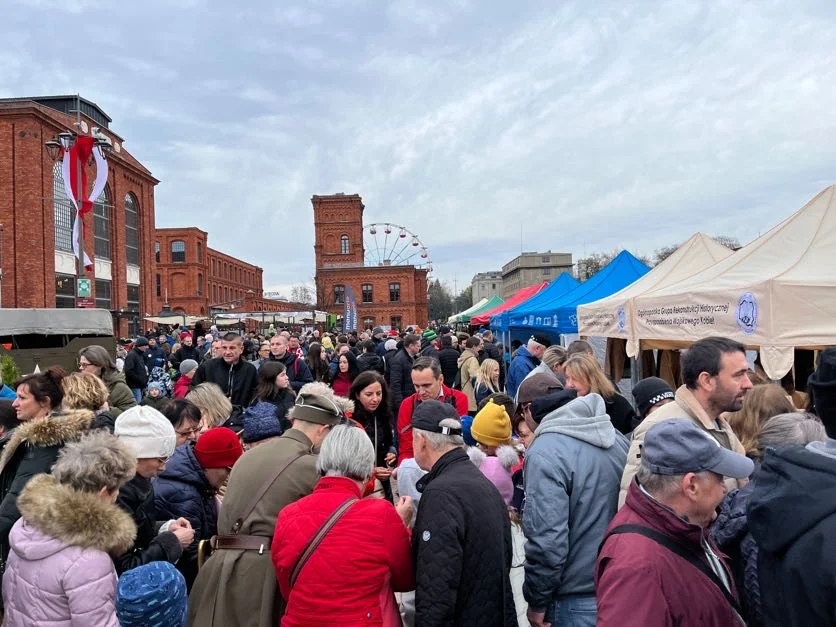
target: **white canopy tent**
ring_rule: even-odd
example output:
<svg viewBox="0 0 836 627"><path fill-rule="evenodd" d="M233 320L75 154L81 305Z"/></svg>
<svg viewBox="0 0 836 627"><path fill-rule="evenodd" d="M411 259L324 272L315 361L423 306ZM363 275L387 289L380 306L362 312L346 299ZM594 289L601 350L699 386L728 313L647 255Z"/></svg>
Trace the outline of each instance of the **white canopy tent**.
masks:
<svg viewBox="0 0 836 627"><path fill-rule="evenodd" d="M635 300L641 295L673 285L709 267L731 255L732 251L710 237L698 232L681 245L666 259L656 266L651 271L620 291L608 297L577 307L579 335L619 338L627 340L627 354L633 358L639 354L639 338L635 330Z"/></svg>
<svg viewBox="0 0 836 627"><path fill-rule="evenodd" d="M463 311L457 313L453 315L448 318L448 324L454 324L459 321L461 317L477 311L489 300L487 298L483 298L471 307Z"/></svg>
<svg viewBox="0 0 836 627"><path fill-rule="evenodd" d="M641 295L634 300L635 337L640 338L643 348L669 348L686 345L702 338L719 335L734 338L748 346L760 348L761 363L770 379L779 379L792 369L795 348L817 348L836 344L836 264L833 259L836 248L836 186L829 186L798 211L764 235L725 259L688 278Z"/></svg>

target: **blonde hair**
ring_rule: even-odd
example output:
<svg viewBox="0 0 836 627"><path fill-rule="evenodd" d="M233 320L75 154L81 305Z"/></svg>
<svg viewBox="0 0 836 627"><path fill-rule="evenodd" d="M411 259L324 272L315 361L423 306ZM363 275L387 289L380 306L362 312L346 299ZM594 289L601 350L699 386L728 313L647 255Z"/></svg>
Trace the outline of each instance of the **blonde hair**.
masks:
<svg viewBox="0 0 836 627"><path fill-rule="evenodd" d="M186 399L192 402L200 410L201 416L201 420L205 422L206 429L212 428L218 426L229 418L232 412L232 406L231 402L223 393L220 387L213 383L205 382L197 385L187 394Z"/></svg>
<svg viewBox="0 0 836 627"><path fill-rule="evenodd" d="M492 372L495 367L499 368L499 363L495 360L490 358L486 358L481 365L475 377L477 387L483 384L493 393L499 392L492 378Z"/></svg>
<svg viewBox="0 0 836 627"><path fill-rule="evenodd" d="M109 398L109 392L104 382L98 377L92 374L83 372L70 374L62 380L61 384L64 392L63 405L70 409L87 409L95 412L102 408Z"/></svg>
<svg viewBox="0 0 836 627"><path fill-rule="evenodd" d="M541 359L551 371L554 371L555 366L564 364L568 357L567 350L562 346L558 345L554 345L549 347L544 351L542 359Z"/></svg>
<svg viewBox="0 0 836 627"><path fill-rule="evenodd" d="M756 455L758 448L758 435L765 422L776 415L794 413L795 408L783 388L775 384L764 384L753 387L745 396L741 411L729 413L725 417L743 446L747 455Z"/></svg>
<svg viewBox="0 0 836 627"><path fill-rule="evenodd" d="M600 395L605 399L610 399L617 393L615 388L611 381L607 378L594 357L586 354L575 354L566 361L564 365L564 372L572 377L581 381L588 386L591 393L596 393Z"/></svg>

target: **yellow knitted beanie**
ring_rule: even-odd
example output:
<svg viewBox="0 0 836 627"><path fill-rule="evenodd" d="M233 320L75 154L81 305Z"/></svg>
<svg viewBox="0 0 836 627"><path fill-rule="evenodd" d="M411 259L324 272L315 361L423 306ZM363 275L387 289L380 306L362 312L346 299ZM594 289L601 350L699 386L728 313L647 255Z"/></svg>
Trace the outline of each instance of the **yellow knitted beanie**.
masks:
<svg viewBox="0 0 836 627"><path fill-rule="evenodd" d="M479 443L488 446L498 446L507 442L511 439L512 431L510 418L502 405L497 405L491 400L475 415L471 428L471 436Z"/></svg>

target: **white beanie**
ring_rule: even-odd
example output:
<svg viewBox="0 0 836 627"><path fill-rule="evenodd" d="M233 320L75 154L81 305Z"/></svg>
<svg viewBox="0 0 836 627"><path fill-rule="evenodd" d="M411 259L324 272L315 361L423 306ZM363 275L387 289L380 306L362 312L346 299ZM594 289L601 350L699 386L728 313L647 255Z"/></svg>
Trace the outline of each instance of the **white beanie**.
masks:
<svg viewBox="0 0 836 627"><path fill-rule="evenodd" d="M138 459L162 458L167 459L173 454L176 444L176 433L170 421L160 412L149 406L134 406L120 414L115 421L114 434L122 441L132 449Z"/></svg>
<svg viewBox="0 0 836 627"><path fill-rule="evenodd" d="M393 350L397 349L397 341L393 339L387 339L384 345L385 350L390 351L388 350Z"/></svg>

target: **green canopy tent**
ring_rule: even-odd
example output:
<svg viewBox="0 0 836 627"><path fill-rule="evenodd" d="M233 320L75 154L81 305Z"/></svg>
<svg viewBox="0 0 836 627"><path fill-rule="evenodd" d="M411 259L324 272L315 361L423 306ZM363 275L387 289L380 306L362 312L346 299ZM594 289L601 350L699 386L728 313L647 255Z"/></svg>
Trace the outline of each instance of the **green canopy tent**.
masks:
<svg viewBox="0 0 836 627"><path fill-rule="evenodd" d="M489 299L484 299L472 307L451 317L448 322L455 324L465 324L469 323L472 317L495 308L504 303L504 300L493 294Z"/></svg>

